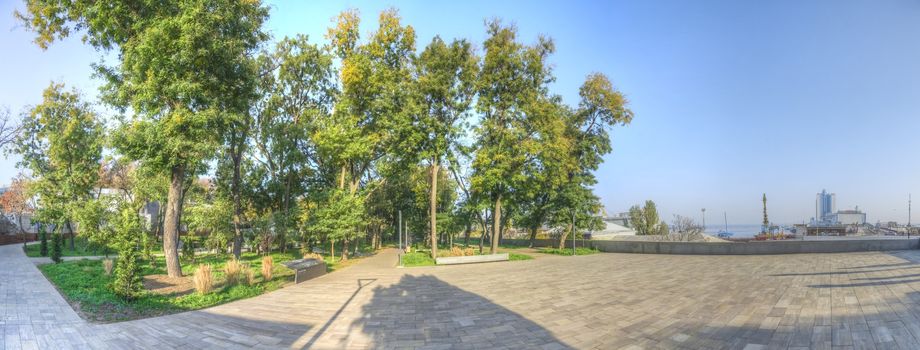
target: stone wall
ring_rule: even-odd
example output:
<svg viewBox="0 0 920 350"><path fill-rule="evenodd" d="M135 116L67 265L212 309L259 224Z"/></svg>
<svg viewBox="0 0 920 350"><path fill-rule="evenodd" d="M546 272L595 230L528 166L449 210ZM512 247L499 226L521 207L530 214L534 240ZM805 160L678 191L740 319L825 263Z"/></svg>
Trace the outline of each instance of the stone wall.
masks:
<svg viewBox="0 0 920 350"><path fill-rule="evenodd" d="M763 241L741 242L664 242L640 241L589 240L585 241L578 239L575 245L579 247L586 246L594 248L604 252L621 253L668 254L727 255L789 254L802 253L826 253L872 251L907 250L920 248L920 239L878 239L807 241ZM548 239L536 239L533 247L557 247L559 241ZM504 239L501 244L516 246L529 246L529 239ZM566 242L566 248L571 248L571 239Z"/></svg>
<svg viewBox="0 0 920 350"><path fill-rule="evenodd" d="M591 246L603 252L661 254L733 255L784 254L807 253L825 253L898 250L917 249L920 243L917 239L879 239L877 240L838 240L816 241L771 241L749 242L655 242L629 241L591 241Z"/></svg>

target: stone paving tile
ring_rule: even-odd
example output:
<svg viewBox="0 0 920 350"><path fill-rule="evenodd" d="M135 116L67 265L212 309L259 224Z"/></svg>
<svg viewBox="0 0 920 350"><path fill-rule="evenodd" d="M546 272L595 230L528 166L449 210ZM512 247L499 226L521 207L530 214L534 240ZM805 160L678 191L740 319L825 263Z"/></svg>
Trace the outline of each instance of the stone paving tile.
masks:
<svg viewBox="0 0 920 350"><path fill-rule="evenodd" d="M91 324L80 319L17 246L2 246L0 254L0 349L112 348L259 349L296 348L337 349L583 349L918 349L920 340L920 251L754 256L697 256L602 254L574 257L548 256L529 261L459 266L396 269L396 256L390 250L339 272L265 295L204 310L114 324Z"/></svg>

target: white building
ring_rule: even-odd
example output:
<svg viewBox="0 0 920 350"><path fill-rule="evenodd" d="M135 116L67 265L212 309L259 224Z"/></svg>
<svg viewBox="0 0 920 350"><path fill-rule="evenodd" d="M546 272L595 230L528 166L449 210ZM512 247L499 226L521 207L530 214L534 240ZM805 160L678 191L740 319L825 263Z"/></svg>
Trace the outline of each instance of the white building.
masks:
<svg viewBox="0 0 920 350"><path fill-rule="evenodd" d="M862 225L866 223L866 214L862 212L857 209L853 210L842 210L838 211L830 216L830 221L838 224L847 225Z"/></svg>

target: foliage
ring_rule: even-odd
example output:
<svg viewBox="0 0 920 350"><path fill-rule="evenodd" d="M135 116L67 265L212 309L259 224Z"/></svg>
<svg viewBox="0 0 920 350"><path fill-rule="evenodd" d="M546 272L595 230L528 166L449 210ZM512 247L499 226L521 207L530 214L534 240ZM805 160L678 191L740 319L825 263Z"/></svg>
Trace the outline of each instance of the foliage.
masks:
<svg viewBox="0 0 920 350"><path fill-rule="evenodd" d="M106 276L100 261L90 260L80 260L56 264L39 265L39 268L67 299L74 303L79 303L82 313L91 320L108 322L155 316L205 308L258 295L280 288L291 281L293 274L289 269L276 265L273 271L275 276L273 280L249 286L215 286L214 292L203 295L195 293L186 295L161 295L144 292L134 300L129 302L116 295L110 286L115 276ZM227 256L207 255L199 258L202 264L211 264L215 280L220 279L222 266L229 259ZM152 268L147 264L141 264L141 275L164 274L164 258L160 256L156 268ZM261 268L261 256L245 252L240 260L258 270ZM298 258L291 254L273 253L274 260L281 262ZM184 273L191 275L198 265L187 263L183 265Z"/></svg>
<svg viewBox="0 0 920 350"><path fill-rule="evenodd" d="M263 277L263 281L269 281L273 279L274 260L272 256L262 256L261 272Z"/></svg>
<svg viewBox="0 0 920 350"><path fill-rule="evenodd" d="M647 200L642 207L636 205L630 208L629 213L631 227L635 230L637 235L653 235L666 234L668 230L667 224L660 220L656 205L653 201Z"/></svg>
<svg viewBox="0 0 920 350"><path fill-rule="evenodd" d="M102 152L103 128L89 104L82 102L79 93L75 91L66 91L63 84L52 84L44 90L42 103L33 107L23 120L23 132L17 140L17 151L22 157L19 166L30 170L35 179L29 187L29 196L36 196L38 201L35 212L35 220L47 224L53 224L55 233L62 233L65 228L73 232L72 222L75 210L81 207L82 202L91 197L91 192L98 178L98 170ZM60 253L53 242L52 247L52 257L55 261Z"/></svg>
<svg viewBox="0 0 920 350"><path fill-rule="evenodd" d="M315 233L331 241L353 240L359 238L363 232L358 230L364 218L363 197L351 194L344 190L332 189L326 193L321 205L306 218L306 229Z"/></svg>
<svg viewBox="0 0 920 350"><path fill-rule="evenodd" d="M213 277L211 272L212 270L210 264L201 264L195 271L193 277L193 283L195 287L196 292L200 294L205 294L210 293L213 289Z"/></svg>
<svg viewBox="0 0 920 350"><path fill-rule="evenodd" d="M572 256L572 248L564 248L560 249L556 248L542 248L538 251L541 253L559 255ZM599 253L597 249L582 247L577 247L575 250L575 255L587 255Z"/></svg>
<svg viewBox="0 0 920 350"><path fill-rule="evenodd" d="M50 254L50 258L55 264L60 263L63 261L61 257L62 256L61 251L62 251L63 239L61 234L55 231L52 235Z"/></svg>

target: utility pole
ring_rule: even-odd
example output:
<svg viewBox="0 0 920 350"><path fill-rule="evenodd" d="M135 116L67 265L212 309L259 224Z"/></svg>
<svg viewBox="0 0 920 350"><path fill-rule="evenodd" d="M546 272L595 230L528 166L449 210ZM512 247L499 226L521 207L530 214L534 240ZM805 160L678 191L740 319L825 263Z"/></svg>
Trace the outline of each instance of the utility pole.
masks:
<svg viewBox="0 0 920 350"><path fill-rule="evenodd" d="M911 195L909 192L909 197L908 216L907 229L908 239L910 239L911 231L911 210L912 200Z"/></svg>

